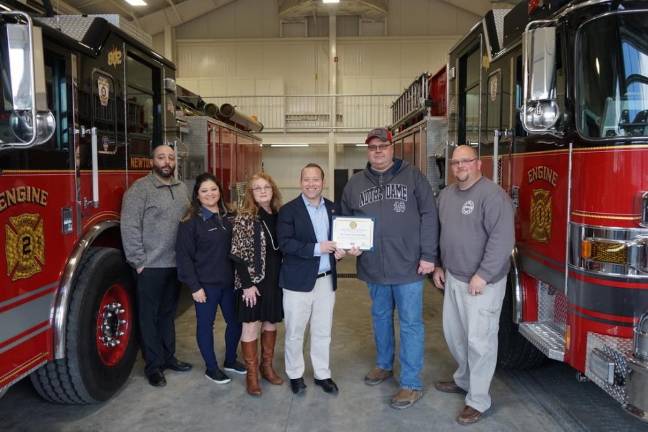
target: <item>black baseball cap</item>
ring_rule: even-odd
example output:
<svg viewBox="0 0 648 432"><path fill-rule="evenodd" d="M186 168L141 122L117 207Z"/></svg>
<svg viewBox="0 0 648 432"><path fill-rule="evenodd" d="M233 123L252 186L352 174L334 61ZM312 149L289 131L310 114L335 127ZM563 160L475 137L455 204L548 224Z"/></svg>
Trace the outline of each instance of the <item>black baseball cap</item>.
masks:
<svg viewBox="0 0 648 432"><path fill-rule="evenodd" d="M386 128L375 128L369 132L365 141L365 144L369 144L367 143L373 138L378 138L383 141L386 142L392 142L392 133Z"/></svg>

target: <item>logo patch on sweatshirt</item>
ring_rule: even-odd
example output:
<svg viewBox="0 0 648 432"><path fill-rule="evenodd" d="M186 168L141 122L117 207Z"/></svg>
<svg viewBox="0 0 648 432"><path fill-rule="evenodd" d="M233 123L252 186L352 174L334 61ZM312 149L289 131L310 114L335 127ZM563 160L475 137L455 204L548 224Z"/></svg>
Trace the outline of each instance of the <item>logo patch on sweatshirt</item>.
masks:
<svg viewBox="0 0 648 432"><path fill-rule="evenodd" d="M471 200L467 200L463 205L461 210L463 215L468 215L472 213L474 209L474 202Z"/></svg>
<svg viewBox="0 0 648 432"><path fill-rule="evenodd" d="M406 205L405 201L400 201L400 200L395 202L393 207L395 212L400 213L404 213L406 209Z"/></svg>
<svg viewBox="0 0 648 432"><path fill-rule="evenodd" d="M381 186L376 186L365 190L360 193L359 202L359 207L361 208L365 206L385 199L402 201L402 211L405 211L405 203L408 199L408 186L403 184L389 184ZM397 211L395 205L394 209Z"/></svg>

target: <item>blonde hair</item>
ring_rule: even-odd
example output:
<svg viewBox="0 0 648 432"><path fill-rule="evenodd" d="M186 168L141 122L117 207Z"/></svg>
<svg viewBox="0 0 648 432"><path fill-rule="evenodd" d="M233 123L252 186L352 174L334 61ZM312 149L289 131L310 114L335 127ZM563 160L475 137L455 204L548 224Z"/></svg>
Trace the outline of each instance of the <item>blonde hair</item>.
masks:
<svg viewBox="0 0 648 432"><path fill-rule="evenodd" d="M239 213L257 216L259 207L254 198L252 189L254 181L262 179L267 181L272 186L272 197L270 205L272 212L276 214L281 206L281 194L274 180L266 172L258 172L250 177L247 183L243 203L239 209Z"/></svg>

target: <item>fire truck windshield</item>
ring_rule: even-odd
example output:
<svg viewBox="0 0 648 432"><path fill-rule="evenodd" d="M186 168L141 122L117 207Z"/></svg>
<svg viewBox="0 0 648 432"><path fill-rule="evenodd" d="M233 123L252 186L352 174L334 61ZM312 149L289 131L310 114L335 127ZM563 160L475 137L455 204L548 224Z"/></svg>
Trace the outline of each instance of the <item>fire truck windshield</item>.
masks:
<svg viewBox="0 0 648 432"><path fill-rule="evenodd" d="M613 14L601 17L584 24L578 33L576 45L577 61L576 66L577 122L579 132L585 137L592 138L635 137L648 137L648 13L643 12Z"/></svg>

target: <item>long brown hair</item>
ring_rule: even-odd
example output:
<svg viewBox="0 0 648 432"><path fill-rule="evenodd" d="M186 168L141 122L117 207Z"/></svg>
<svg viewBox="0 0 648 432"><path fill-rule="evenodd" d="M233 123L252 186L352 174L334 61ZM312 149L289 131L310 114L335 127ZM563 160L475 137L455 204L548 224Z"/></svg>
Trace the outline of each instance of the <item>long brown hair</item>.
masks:
<svg viewBox="0 0 648 432"><path fill-rule="evenodd" d="M239 213L257 216L259 207L254 198L252 188L254 181L261 179L265 180L272 186L272 198L270 204L273 213L276 214L281 206L281 194L275 182L271 176L264 172L258 172L250 177L246 185L245 194L242 206L239 209Z"/></svg>
<svg viewBox="0 0 648 432"><path fill-rule="evenodd" d="M199 214L201 206L202 206L198 198L198 192L203 183L207 181L211 181L215 183L219 190L220 197L217 203L221 217L227 215L230 211L223 198L223 189L219 180L211 173L205 172L196 177L191 197L191 204L184 216L183 215L182 221L184 222Z"/></svg>

